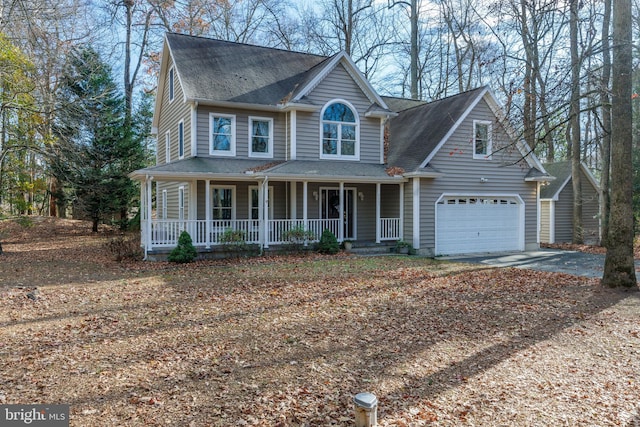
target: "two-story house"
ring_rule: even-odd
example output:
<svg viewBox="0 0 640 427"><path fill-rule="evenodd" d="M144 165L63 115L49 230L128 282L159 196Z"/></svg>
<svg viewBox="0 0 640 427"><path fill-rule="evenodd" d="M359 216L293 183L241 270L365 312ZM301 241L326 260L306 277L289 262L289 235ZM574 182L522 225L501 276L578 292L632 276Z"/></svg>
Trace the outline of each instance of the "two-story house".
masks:
<svg viewBox="0 0 640 427"><path fill-rule="evenodd" d="M153 124L157 139L157 165L133 172L130 177L141 181L142 242L146 255L173 248L182 229L189 232L196 246L203 251L215 250L226 230L238 230L247 242L266 248L284 243L288 229L303 228L317 238L327 228L339 239L375 243L405 239L420 252L432 255L497 250L522 250L538 246L538 206L539 182L550 179L539 162L521 141L514 141L501 117L499 107L488 88L481 88L432 103L381 97L344 52L327 57L184 35L167 34L164 43ZM155 184L155 208L152 196Z"/></svg>

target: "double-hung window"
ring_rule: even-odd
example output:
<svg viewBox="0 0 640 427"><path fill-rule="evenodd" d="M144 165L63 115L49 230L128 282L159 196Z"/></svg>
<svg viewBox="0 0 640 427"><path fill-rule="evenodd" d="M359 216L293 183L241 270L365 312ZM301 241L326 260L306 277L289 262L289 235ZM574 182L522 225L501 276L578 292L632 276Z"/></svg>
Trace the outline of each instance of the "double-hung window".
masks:
<svg viewBox="0 0 640 427"><path fill-rule="evenodd" d="M236 119L234 115L210 113L210 155L229 156L235 156L236 150Z"/></svg>
<svg viewBox="0 0 640 427"><path fill-rule="evenodd" d="M249 117L249 157L256 157L273 158L273 118Z"/></svg>
<svg viewBox="0 0 640 427"><path fill-rule="evenodd" d="M473 159L491 159L492 141L492 123L489 121L479 121L477 120L473 122Z"/></svg>
<svg viewBox="0 0 640 427"><path fill-rule="evenodd" d="M354 108L349 105L346 101L334 101L326 105L322 111L321 132L321 158L333 158L351 160L359 160L359 127L358 118Z"/></svg>
<svg viewBox="0 0 640 427"><path fill-rule="evenodd" d="M234 186L217 186L212 188L212 220L231 220L235 219Z"/></svg>
<svg viewBox="0 0 640 427"><path fill-rule="evenodd" d="M178 216L181 221L185 219L185 187L181 185L178 189Z"/></svg>
<svg viewBox="0 0 640 427"><path fill-rule="evenodd" d="M250 202L249 209L249 218L253 220L257 220L261 219L259 213L260 213L260 209L259 190L258 186L249 186L249 198ZM274 191L272 186L269 186L268 193L269 218L273 218L273 197Z"/></svg>

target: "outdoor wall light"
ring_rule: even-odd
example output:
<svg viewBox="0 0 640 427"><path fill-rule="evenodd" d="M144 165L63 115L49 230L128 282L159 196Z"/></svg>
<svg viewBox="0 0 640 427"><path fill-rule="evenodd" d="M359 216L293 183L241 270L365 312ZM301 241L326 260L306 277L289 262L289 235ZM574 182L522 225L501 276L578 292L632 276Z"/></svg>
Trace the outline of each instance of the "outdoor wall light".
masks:
<svg viewBox="0 0 640 427"><path fill-rule="evenodd" d="M316 191L315 190L312 194L315 200L317 201L318 199L318 192Z"/></svg>
<svg viewBox="0 0 640 427"><path fill-rule="evenodd" d="M364 194L363 192L359 192L358 195L359 198L362 202L364 199Z"/></svg>
<svg viewBox="0 0 640 427"><path fill-rule="evenodd" d="M488 182L488 178L482 177L480 179L481 184L482 183Z"/></svg>

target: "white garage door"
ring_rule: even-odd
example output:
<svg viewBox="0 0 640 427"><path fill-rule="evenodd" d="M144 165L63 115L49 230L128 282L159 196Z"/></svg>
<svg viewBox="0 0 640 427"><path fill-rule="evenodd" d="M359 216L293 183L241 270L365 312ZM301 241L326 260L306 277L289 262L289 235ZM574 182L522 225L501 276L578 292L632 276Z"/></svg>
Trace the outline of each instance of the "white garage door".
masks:
<svg viewBox="0 0 640 427"><path fill-rule="evenodd" d="M480 197L464 196L443 196L436 205L436 254L441 255L482 252L493 252L519 250L523 249L522 241L521 206L517 197L484 196Z"/></svg>

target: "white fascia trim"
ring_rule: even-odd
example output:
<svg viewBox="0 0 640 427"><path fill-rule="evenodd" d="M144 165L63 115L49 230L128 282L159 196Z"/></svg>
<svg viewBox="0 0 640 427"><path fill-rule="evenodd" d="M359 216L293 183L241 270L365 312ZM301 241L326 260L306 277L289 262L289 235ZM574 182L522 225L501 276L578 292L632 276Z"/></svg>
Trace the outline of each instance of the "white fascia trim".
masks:
<svg viewBox="0 0 640 427"><path fill-rule="evenodd" d="M581 163L582 169L585 174L592 185L596 190L598 192L600 192L600 185L587 166L587 165L582 162Z"/></svg>
<svg viewBox="0 0 640 427"><path fill-rule="evenodd" d="M555 201L559 200L559 196L569 182L572 178L571 174L569 174L569 175L561 185L557 191L552 197L551 200Z"/></svg>
<svg viewBox="0 0 640 427"><path fill-rule="evenodd" d="M470 113L476 106L488 91L487 86L476 98L470 105L467 109L460 117L438 144L436 147L422 163L419 168L425 168L428 164L442 147L449 139L452 135L464 121Z"/></svg>

